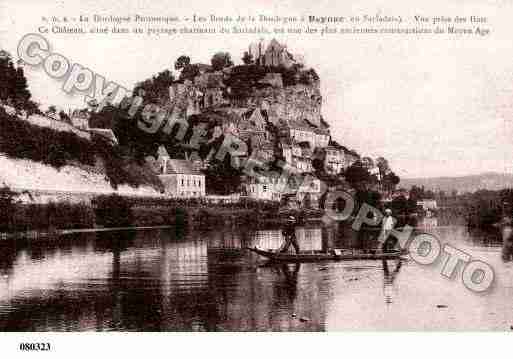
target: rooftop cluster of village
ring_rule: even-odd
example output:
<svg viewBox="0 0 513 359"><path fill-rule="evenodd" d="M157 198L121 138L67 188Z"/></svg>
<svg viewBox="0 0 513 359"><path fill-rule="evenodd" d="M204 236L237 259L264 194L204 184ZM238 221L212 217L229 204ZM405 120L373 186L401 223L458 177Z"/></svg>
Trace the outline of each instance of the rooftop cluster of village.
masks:
<svg viewBox="0 0 513 359"><path fill-rule="evenodd" d="M250 44L243 57L244 65L234 66L227 53L219 53L214 56L211 65L197 63L191 65L190 58L183 56L178 59L175 67L181 70L180 78L170 86L168 97L161 101L161 105L169 107L175 116L183 116L196 124L203 123L210 130L209 142L228 135L233 136L246 144L247 150L237 154L239 164L250 158L258 160L262 167L272 168L278 158L282 160L296 172L314 179L294 191L299 201L318 202L321 190L318 174L320 170L328 175L337 176L359 159L359 155L332 139L328 123L323 119L321 111L322 101L318 77L314 70L306 67L301 56L290 53L286 46L273 39L268 43L261 41ZM170 193L177 196L190 197L201 196L205 194L204 182L200 169L207 168L212 163L215 150L203 155L198 155L188 149L180 151L163 145L158 149L157 168L161 179ZM277 177L257 178L242 175L241 192L251 198L266 200L280 200L284 194L283 186Z"/></svg>

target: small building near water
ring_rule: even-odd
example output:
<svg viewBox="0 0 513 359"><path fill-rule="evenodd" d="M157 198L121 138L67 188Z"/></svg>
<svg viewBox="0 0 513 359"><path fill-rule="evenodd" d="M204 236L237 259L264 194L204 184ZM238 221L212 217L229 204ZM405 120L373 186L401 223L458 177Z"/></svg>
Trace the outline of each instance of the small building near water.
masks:
<svg viewBox="0 0 513 359"><path fill-rule="evenodd" d="M205 187L205 176L200 170L199 166L196 166L192 161L177 159L171 159L165 155L168 153L164 149L159 149L159 157L158 161L159 165L159 174L158 176L164 185L166 195L177 198L200 198L205 197L206 192Z"/></svg>

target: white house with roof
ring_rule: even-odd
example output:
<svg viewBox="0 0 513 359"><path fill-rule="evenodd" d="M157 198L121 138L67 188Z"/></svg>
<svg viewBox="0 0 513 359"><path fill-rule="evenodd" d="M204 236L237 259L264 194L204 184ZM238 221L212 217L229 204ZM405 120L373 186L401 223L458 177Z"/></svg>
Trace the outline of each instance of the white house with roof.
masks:
<svg viewBox="0 0 513 359"><path fill-rule="evenodd" d="M293 139L298 142L302 142L306 141L311 144L312 148L321 147L326 147L328 144L330 139L329 130L326 128L321 128L314 125L307 120L303 119L303 120L288 121L284 126L286 131L288 130L289 136Z"/></svg>
<svg viewBox="0 0 513 359"><path fill-rule="evenodd" d="M247 197L257 200L276 201L280 201L282 196L285 192L287 188L287 184L286 177L282 177L277 173L266 176L262 176L258 178L248 177L245 181L245 190Z"/></svg>
<svg viewBox="0 0 513 359"><path fill-rule="evenodd" d="M165 148L161 146L158 151L158 156L157 163L159 175L158 176L164 185L166 194L172 197L181 198L198 198L205 197L206 193L205 184L205 176L193 162L187 160L175 159L171 159Z"/></svg>
<svg viewBox="0 0 513 359"><path fill-rule="evenodd" d="M324 166L327 172L334 175L339 174L342 170L346 168L346 158L345 153L343 147L333 140L325 149L325 153L326 153L324 162Z"/></svg>

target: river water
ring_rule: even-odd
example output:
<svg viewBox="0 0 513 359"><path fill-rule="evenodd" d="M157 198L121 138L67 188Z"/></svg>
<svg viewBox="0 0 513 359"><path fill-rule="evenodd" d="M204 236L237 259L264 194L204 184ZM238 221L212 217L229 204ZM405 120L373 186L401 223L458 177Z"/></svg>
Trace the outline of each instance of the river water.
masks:
<svg viewBox="0 0 513 359"><path fill-rule="evenodd" d="M443 243L448 243L492 265L496 275L493 289L479 295L467 289L461 282L461 270L451 279L441 276L441 264L423 266L411 261L358 261L302 264L298 265L271 265L241 248L256 245L263 248L278 248L281 244L281 232L277 229L252 230L238 227L201 231L179 228L130 232L116 232L67 236L57 243L10 246L0 247L0 330L5 331L320 331L355 330L509 330L513 323L513 264L501 262L501 244L495 233L470 233L461 225L439 225L435 217L422 221L419 229L436 235ZM372 235L363 237L346 226L312 226L298 228L297 235L302 249L372 246Z"/></svg>

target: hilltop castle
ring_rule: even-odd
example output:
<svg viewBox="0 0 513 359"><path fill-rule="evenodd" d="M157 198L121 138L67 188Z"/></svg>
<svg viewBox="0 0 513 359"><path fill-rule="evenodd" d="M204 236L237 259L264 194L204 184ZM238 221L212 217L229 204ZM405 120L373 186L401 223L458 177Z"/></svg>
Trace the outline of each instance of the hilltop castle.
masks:
<svg viewBox="0 0 513 359"><path fill-rule="evenodd" d="M292 55L287 49L286 45L280 44L276 39L272 39L268 44L262 39L260 41L252 43L249 46L248 52L252 57L255 63L256 64L262 66L269 66L276 67L283 66L289 68L295 64L302 65L304 61L301 55Z"/></svg>

